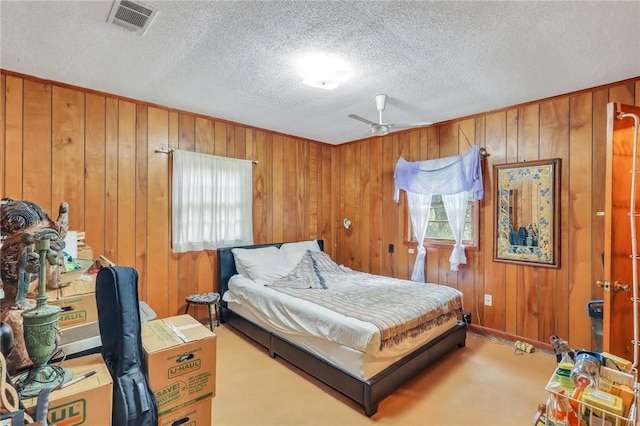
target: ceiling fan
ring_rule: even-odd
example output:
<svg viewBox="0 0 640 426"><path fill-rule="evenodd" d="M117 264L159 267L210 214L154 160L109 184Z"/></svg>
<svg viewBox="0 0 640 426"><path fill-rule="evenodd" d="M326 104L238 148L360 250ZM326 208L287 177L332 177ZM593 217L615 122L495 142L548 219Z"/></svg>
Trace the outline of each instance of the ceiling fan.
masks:
<svg viewBox="0 0 640 426"><path fill-rule="evenodd" d="M383 120L383 112L386 105L387 95L383 94L380 94L375 96L377 110L379 111L379 121L376 123L355 114L348 115L349 117L370 125L370 132L375 135L385 135L392 131L428 126L434 123L430 122L399 123L385 123Z"/></svg>

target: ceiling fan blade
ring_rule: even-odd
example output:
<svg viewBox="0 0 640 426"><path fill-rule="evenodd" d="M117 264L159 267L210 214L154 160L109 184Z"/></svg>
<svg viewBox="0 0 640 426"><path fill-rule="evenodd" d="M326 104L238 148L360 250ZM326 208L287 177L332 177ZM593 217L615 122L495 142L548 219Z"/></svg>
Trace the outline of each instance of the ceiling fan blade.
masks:
<svg viewBox="0 0 640 426"><path fill-rule="evenodd" d="M428 126L434 124L431 122L397 123L395 124L385 123L383 119L383 112L386 106L387 96L383 94L380 94L375 96L376 105L379 115L379 120L377 123L354 114L347 115L349 117L367 124L370 125L370 133L377 136L384 136L391 132L403 129L408 129Z"/></svg>
<svg viewBox="0 0 640 426"><path fill-rule="evenodd" d="M347 116L349 117L359 121L363 122L370 125L374 125L378 123L376 123L364 118L354 114L351 114Z"/></svg>
<svg viewBox="0 0 640 426"><path fill-rule="evenodd" d="M413 123L401 123L389 124L390 127L395 130L423 127L429 126L433 124L432 122L415 122Z"/></svg>

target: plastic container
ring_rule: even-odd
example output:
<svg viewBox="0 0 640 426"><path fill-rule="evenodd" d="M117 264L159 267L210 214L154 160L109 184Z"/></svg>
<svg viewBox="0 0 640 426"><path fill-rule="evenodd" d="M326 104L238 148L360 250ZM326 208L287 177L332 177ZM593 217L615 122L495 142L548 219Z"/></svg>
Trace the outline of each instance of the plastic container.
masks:
<svg viewBox="0 0 640 426"><path fill-rule="evenodd" d="M603 318L604 300L592 300L587 303L587 311L588 315L591 319L592 330L596 344L595 352L602 352L603 338Z"/></svg>
<svg viewBox="0 0 640 426"><path fill-rule="evenodd" d="M592 408L585 406L583 411L591 410L591 412L599 418L605 420L602 423L608 422L615 425L616 423L616 417L608 415L612 413L619 417L623 416L624 412L624 408L622 400L620 397L598 390L588 388L584 390L581 399L584 403L600 409Z"/></svg>
<svg viewBox="0 0 640 426"><path fill-rule="evenodd" d="M599 374L602 359L599 353L586 351L578 351L576 354L575 362L571 371L570 376L571 381L574 387L583 389L586 388L598 388Z"/></svg>

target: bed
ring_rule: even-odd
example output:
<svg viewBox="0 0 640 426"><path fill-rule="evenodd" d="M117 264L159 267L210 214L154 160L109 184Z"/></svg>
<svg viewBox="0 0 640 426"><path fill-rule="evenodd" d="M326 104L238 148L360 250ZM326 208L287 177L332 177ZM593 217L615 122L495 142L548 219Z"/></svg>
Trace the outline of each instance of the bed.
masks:
<svg viewBox="0 0 640 426"><path fill-rule="evenodd" d="M439 305L436 313L421 314L422 323L403 328L399 335L392 331L402 329L393 323L386 326L385 322L402 315L380 308L371 309L365 314L351 315L351 306L356 300L340 303L304 299L311 293L329 295L321 287L337 289L337 283L329 282L330 272L342 273L324 252L322 239L302 242L265 244L218 249L220 294L222 298L221 317L223 323L233 327L266 348L272 358L279 357L333 388L362 406L366 415L371 416L376 413L380 402L426 367L455 348L466 346L466 324L462 319L461 295ZM262 274L268 268L267 276L254 276L250 255L264 253L285 252L292 269L279 270L280 260L276 262L267 257L257 262ZM347 276L362 277L369 281L395 279L356 272L340 266ZM443 293L460 293L454 289L444 286L435 286ZM309 271L314 280L310 284L301 276ZM395 286L387 291L394 294L402 286ZM345 287L350 294L355 287Z"/></svg>

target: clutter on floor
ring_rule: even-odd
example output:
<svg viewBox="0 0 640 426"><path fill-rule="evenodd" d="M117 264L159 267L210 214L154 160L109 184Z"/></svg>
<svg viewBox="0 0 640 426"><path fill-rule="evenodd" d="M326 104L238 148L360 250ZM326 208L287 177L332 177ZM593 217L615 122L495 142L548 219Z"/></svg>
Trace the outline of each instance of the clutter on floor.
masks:
<svg viewBox="0 0 640 426"><path fill-rule="evenodd" d="M550 340L558 360L556 369L552 374L546 388L549 393L549 398L546 404L540 404L533 420L533 426L553 425L576 426L615 425L632 426L636 424L638 387L636 379L637 373L629 360L604 352L570 349L566 341L556 336L551 336Z"/></svg>
<svg viewBox="0 0 640 426"><path fill-rule="evenodd" d="M103 255L94 258L93 250L85 243L83 231L68 231L68 205L62 202L58 221L51 220L39 205L27 201L3 199L0 222L2 226L2 285L0 295L2 306L0 328L1 345L0 362L0 424L133 424L144 426L183 424L187 421L210 424L211 400L215 392L216 335L188 314L156 321L156 313L144 302L138 300L137 272L134 268L117 266ZM142 324L148 340L143 343ZM154 331L161 330L161 336L154 336Z"/></svg>

